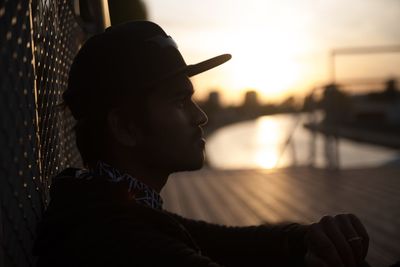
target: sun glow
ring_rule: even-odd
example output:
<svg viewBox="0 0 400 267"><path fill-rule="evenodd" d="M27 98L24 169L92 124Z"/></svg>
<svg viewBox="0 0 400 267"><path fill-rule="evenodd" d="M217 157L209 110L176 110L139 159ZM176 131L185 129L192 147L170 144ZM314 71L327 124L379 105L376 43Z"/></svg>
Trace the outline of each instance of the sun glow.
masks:
<svg viewBox="0 0 400 267"><path fill-rule="evenodd" d="M265 96L273 97L279 96L287 89L294 85L300 76L300 69L298 64L291 58L289 46L284 44L290 41L284 40L283 35L280 40L276 40L277 36L257 36L245 34L247 35L242 35L240 39L234 38L232 50L233 57L230 66L226 67L231 77L233 86L237 88L244 89L252 88L257 90Z"/></svg>
<svg viewBox="0 0 400 267"><path fill-rule="evenodd" d="M239 8L245 8L254 15L244 20L238 20L232 21L233 25L229 28L221 29L223 37L223 41L218 44L221 48L221 51L229 51L233 56L231 62L222 68L230 82L230 89L239 92L250 89L258 91L264 100L268 99L281 100L293 90L297 88L304 78L304 67L300 55L304 53L310 49L312 40L307 25L306 19L295 16L289 12L287 8L276 7L277 13L271 15L266 19L265 12L267 4L263 1L258 1L251 5L243 5ZM240 15L240 10L236 12Z"/></svg>

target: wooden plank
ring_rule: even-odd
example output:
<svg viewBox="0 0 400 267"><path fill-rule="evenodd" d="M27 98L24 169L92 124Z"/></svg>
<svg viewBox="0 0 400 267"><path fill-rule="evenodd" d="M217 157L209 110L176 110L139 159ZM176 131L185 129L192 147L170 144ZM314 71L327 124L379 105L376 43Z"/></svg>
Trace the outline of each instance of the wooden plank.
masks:
<svg viewBox="0 0 400 267"><path fill-rule="evenodd" d="M279 219L277 221L295 220L298 221L308 220L307 216L304 216L304 212L298 209L295 203L292 203L289 198L291 198L285 192L292 191L291 186L283 177L266 177L262 176L258 173L254 173L254 180L252 185L247 188L250 193L256 195L259 199L264 205L269 207L269 210L273 210L279 215Z"/></svg>
<svg viewBox="0 0 400 267"><path fill-rule="evenodd" d="M261 197L258 195L250 191L251 187L247 185L249 185L248 181L253 178L249 177L246 177L246 183L242 183L237 178L239 177L234 177L237 179L223 179L220 181L225 181L226 184L231 185L232 189L231 189L234 193L235 198L239 199L239 195L241 201L246 202L249 207L252 211L252 212L257 214L257 221L253 223L277 222L280 218L278 211L274 210L269 204L267 206L262 199L266 196ZM230 223L235 224L235 221Z"/></svg>
<svg viewBox="0 0 400 267"><path fill-rule="evenodd" d="M235 206L236 210L240 212L240 221L231 221L230 224L233 225L251 225L258 224L262 223L263 219L257 210L252 204L252 199L245 191L240 190L243 186L241 177L240 177L225 173L217 179L210 181L217 186L220 184L224 191L220 193L227 199L230 206Z"/></svg>

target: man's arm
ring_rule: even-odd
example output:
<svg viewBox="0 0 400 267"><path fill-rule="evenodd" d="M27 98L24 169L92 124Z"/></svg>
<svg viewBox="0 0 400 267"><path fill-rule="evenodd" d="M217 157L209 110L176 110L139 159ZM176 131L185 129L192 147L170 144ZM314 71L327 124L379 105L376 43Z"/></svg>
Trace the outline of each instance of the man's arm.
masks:
<svg viewBox="0 0 400 267"><path fill-rule="evenodd" d="M132 267L133 266L156 266L193 267L224 267L212 259L200 253L185 243L164 234L152 231L136 231L133 233L126 233L122 236L111 238L116 241L112 247L111 245L109 253L113 256L107 260L109 260L109 265L104 265L107 266Z"/></svg>
<svg viewBox="0 0 400 267"><path fill-rule="evenodd" d="M189 230L206 254L224 264L231 266L240 266L244 264L251 266L258 266L270 263L274 266L302 266L315 267L319 266L330 267L350 267L369 266L365 261L369 244L369 236L361 221L354 214L341 214L334 217L324 216L319 222L308 226L296 224L266 225L243 227L229 227L186 219L177 215L171 215Z"/></svg>
<svg viewBox="0 0 400 267"><path fill-rule="evenodd" d="M218 262L227 266L304 266L304 257L306 252L306 248L304 242L308 226L293 223L289 224L269 225L266 224L257 226L239 227L226 226L208 223L203 221L199 221L187 219L175 214L169 214L186 228L198 244L203 253Z"/></svg>

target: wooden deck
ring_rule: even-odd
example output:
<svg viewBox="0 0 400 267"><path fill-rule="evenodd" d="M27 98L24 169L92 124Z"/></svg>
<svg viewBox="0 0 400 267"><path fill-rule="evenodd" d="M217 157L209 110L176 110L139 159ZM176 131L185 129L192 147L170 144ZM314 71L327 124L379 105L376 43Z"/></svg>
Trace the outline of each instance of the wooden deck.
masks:
<svg viewBox="0 0 400 267"><path fill-rule="evenodd" d="M298 168L271 170L220 170L204 169L199 171L175 174L169 180L162 193L166 209L190 218L201 219L211 222L232 225L251 225L267 222L293 221L306 223L317 221L324 215L342 213L354 213L364 222L371 238L368 260L373 267L387 267L400 259L400 168L392 167L351 170L336 172L305 168Z"/></svg>

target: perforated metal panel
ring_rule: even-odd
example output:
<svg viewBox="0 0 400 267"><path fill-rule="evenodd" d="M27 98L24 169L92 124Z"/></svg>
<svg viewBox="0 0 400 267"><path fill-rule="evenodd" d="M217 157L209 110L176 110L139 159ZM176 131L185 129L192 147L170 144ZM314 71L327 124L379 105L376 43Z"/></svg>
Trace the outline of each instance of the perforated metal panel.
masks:
<svg viewBox="0 0 400 267"><path fill-rule="evenodd" d="M70 115L57 106L66 87L69 68L74 56L87 36L76 17L73 4L78 1L56 0L40 0L36 1L18 0L0 1L0 146L1 150L0 175L0 240L2 247L0 251L0 265L11 266L33 266L32 246L35 235L35 228L48 201L48 191L51 177L69 165L80 166L80 157L75 146L75 140L72 129L74 122Z"/></svg>

